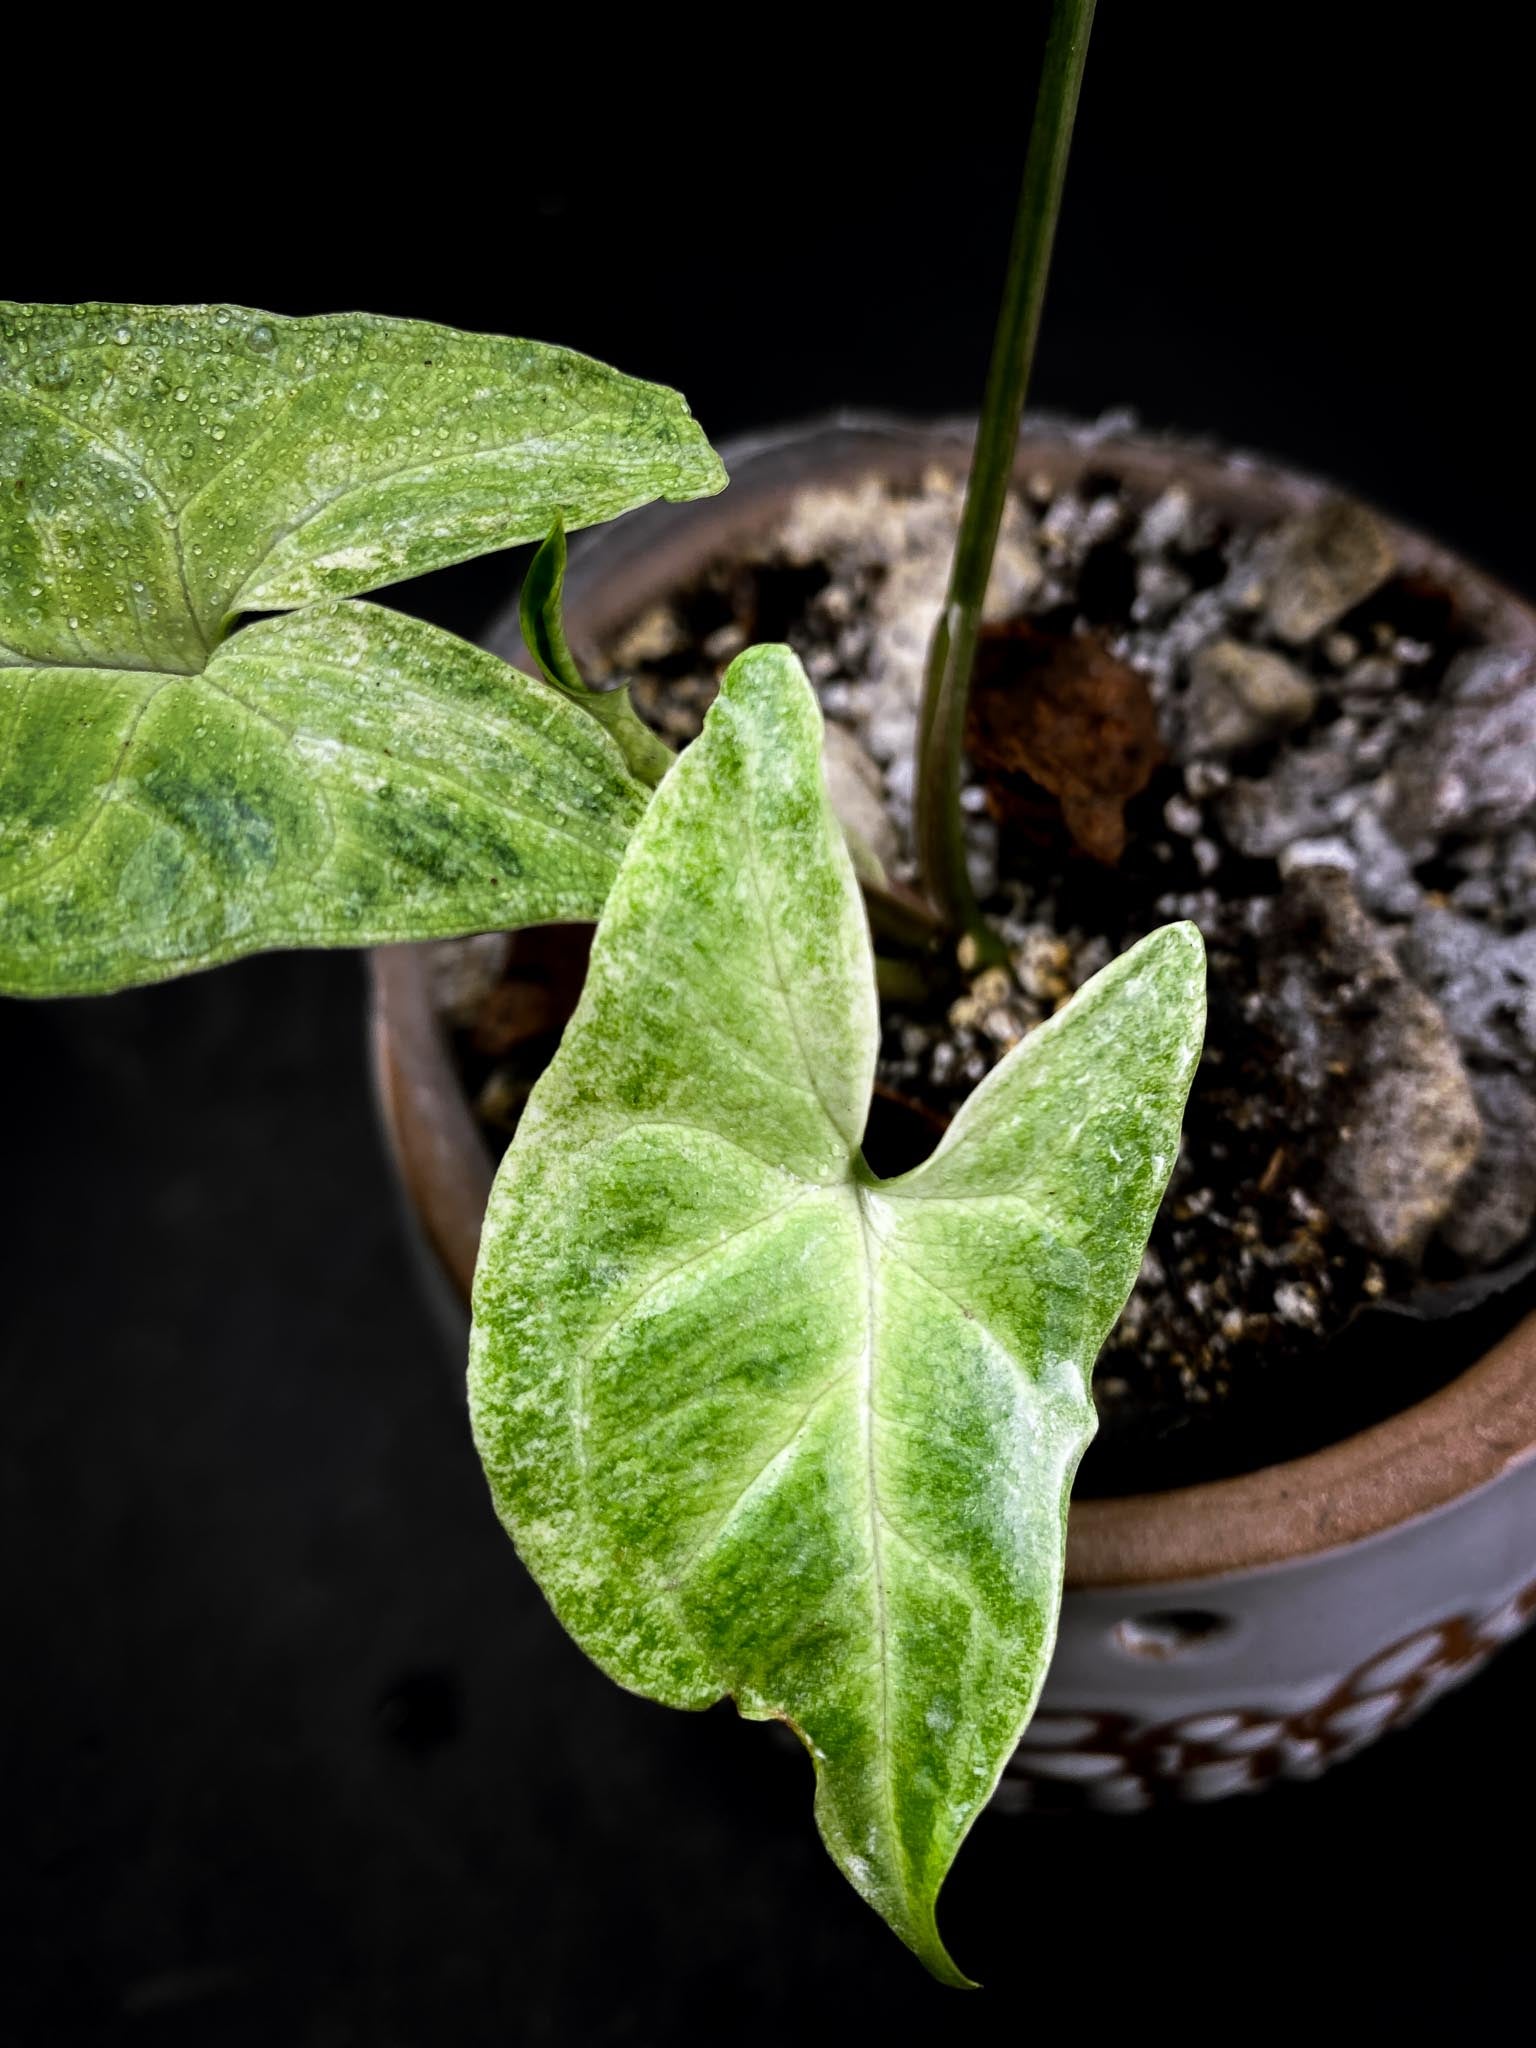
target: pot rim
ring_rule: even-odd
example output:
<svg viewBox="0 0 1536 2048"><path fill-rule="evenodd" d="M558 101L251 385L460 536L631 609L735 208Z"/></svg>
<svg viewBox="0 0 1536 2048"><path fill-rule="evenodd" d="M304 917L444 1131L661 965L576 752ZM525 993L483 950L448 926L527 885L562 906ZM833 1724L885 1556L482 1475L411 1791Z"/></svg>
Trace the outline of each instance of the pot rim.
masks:
<svg viewBox="0 0 1536 2048"><path fill-rule="evenodd" d="M1535 1312L1445 1387L1380 1422L1315 1452L1241 1476L1155 1493L1074 1502L1068 1519L1068 1589L1166 1586L1314 1558L1435 1512L1536 1456L1536 1316ZM598 641L706 563L776 521L788 501L810 483L847 482L860 474L913 479L934 462L956 467L967 459L972 423L844 413L739 438L722 449L734 483L724 498L650 507L615 526L582 537L573 549L566 599L572 636ZM372 955L374 1064L385 1121L405 1189L437 1255L466 1300L492 1173L490 1155L460 1088L442 1027L433 1010L424 948L397 945ZM1254 523L1312 508L1337 487L1279 462L1185 437L1092 427L1032 414L1022 430L1014 475L1046 474L1057 483L1106 469L1149 497L1176 480L1239 520ZM1386 517L1401 562L1447 583L1478 628L1499 641L1536 643L1536 607L1415 530ZM511 660L522 652L515 603L491 627L486 643Z"/></svg>

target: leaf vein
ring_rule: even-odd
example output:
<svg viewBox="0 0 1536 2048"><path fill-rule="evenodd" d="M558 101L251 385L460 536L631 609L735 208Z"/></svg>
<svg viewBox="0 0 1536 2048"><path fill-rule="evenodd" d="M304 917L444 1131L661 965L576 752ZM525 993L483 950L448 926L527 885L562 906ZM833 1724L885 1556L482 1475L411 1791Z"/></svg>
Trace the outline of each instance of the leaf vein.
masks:
<svg viewBox="0 0 1536 2048"><path fill-rule="evenodd" d="M848 1383L851 1374L845 1371L836 1375L817 1392L799 1414L789 1435L758 1467L704 1534L672 1568L667 1584L673 1591L718 1541L747 1500L771 1471L797 1447L815 1414L840 1387Z"/></svg>

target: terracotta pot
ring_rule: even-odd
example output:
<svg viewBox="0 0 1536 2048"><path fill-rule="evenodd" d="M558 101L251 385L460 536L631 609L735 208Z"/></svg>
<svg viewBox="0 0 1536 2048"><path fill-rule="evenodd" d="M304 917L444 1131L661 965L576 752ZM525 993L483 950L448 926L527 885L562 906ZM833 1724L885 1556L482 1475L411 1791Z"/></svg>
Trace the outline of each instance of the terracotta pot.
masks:
<svg viewBox="0 0 1536 2048"><path fill-rule="evenodd" d="M1041 1708L997 1795L1003 1805L1028 1806L1044 1789L1114 1810L1138 1809L1164 1790L1189 1798L1219 1797L1283 1776L1310 1776L1416 1713L1536 1615L1536 1314L1437 1394L1328 1449L1242 1477L1148 1496L1080 1502L1072 1511L1061 1635ZM726 452L733 486L716 501L650 508L577 543L566 593L573 637L600 642L704 567L776 523L799 489L876 473L899 483L936 462L962 466L968 449L964 428L846 419L758 439ZM460 1334L492 1164L456 1078L419 949L395 947L373 956L374 1046L380 1099L404 1186L438 1274L446 1311ZM1313 506L1328 486L1257 460L1175 440L1099 437L1067 426L1034 422L1021 443L1018 472L1065 482L1089 470L1117 474L1136 498L1149 498L1177 479L1242 527ZM1536 611L1415 533L1393 529L1401 561L1449 587L1489 638L1536 642ZM488 637L510 659L521 653L514 606Z"/></svg>

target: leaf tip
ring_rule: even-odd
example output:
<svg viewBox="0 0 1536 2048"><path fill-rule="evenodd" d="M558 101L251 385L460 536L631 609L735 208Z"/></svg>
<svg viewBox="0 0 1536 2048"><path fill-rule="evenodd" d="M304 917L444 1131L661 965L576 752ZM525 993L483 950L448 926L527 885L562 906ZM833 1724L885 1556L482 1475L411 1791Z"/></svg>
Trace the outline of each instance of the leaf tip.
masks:
<svg viewBox="0 0 1536 2048"><path fill-rule="evenodd" d="M706 715L705 732L713 726L732 737L756 764L752 779L762 790L774 789L789 806L784 815L798 817L802 828L832 835L837 845L836 865L840 888L848 858L844 838L828 800L820 766L826 726L818 698L794 649L782 643L761 643L742 650L727 668L715 703ZM857 888L848 865L848 888ZM865 930L861 910L858 928Z"/></svg>
<svg viewBox="0 0 1536 2048"><path fill-rule="evenodd" d="M1203 935L1198 925L1189 919L1181 919L1162 928L1171 941L1177 941L1203 965L1206 953Z"/></svg>
<svg viewBox="0 0 1536 2048"><path fill-rule="evenodd" d="M684 395L660 385L649 387L661 400L662 408L658 426L660 434L670 445L674 462L674 475L660 494L666 502L681 503L718 495L731 481L718 451L713 447Z"/></svg>
<svg viewBox="0 0 1536 2048"><path fill-rule="evenodd" d="M1170 963L1182 962L1191 973L1204 971L1206 952L1203 936L1198 926L1190 919L1181 919L1158 927L1141 942L1141 946L1147 953L1164 955Z"/></svg>
<svg viewBox="0 0 1536 2048"><path fill-rule="evenodd" d="M929 1931L921 1946L914 1945L914 1952L934 1979L948 1988L963 1991L975 1991L981 1988L978 1980L972 1979L954 1963L937 1932L936 1926L930 1923Z"/></svg>
<svg viewBox="0 0 1536 2048"><path fill-rule="evenodd" d="M980 1988L979 1982L969 1976L955 1963L938 1931L935 1897L914 1900L908 1916L894 1916L885 1904L873 1899L869 1899L936 1981L950 1989L972 1992Z"/></svg>
<svg viewBox="0 0 1536 2048"><path fill-rule="evenodd" d="M1199 927L1188 919L1159 926L1123 956L1131 972L1153 976L1161 994L1176 1001L1187 1002L1204 1018L1207 960L1205 943Z"/></svg>
<svg viewBox="0 0 1536 2048"><path fill-rule="evenodd" d="M731 662L722 679L720 695L728 701L746 703L775 698L799 697L820 718L820 707L799 658L789 645L777 642L763 642L746 647Z"/></svg>
<svg viewBox="0 0 1536 2048"><path fill-rule="evenodd" d="M1204 1046L1207 1004L1207 957L1203 935L1192 921L1185 919L1156 928L1125 956L1136 981L1146 987L1150 1002L1162 1012L1183 1087L1187 1092Z"/></svg>
<svg viewBox="0 0 1536 2048"><path fill-rule="evenodd" d="M705 441L700 466L701 483L694 495L701 498L717 495L727 488L730 482L729 474L722 459L716 450Z"/></svg>

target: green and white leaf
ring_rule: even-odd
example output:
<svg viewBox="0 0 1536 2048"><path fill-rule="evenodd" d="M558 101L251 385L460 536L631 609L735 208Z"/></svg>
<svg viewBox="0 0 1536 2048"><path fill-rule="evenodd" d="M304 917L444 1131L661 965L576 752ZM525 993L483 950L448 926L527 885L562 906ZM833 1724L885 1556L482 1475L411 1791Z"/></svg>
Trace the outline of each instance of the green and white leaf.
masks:
<svg viewBox="0 0 1536 2048"><path fill-rule="evenodd" d="M657 497L685 499L719 490L725 475L680 396L557 347L370 315L286 318L233 307L35 306L0 304L0 659L195 671L235 616L358 594L495 549L544 538L557 514L569 529L605 520Z"/></svg>
<svg viewBox="0 0 1536 2048"><path fill-rule="evenodd" d="M583 1000L495 1182L477 1274L470 1383L474 1427L499 1512L562 1621L588 1653L625 1686L683 1708L732 1695L745 1716L788 1720L814 1757L821 1833L842 1870L939 1977L960 1984L933 1917L940 1883L1029 1717L1052 1651L1061 1588L1067 1492L1093 1425L1090 1368L1131 1286L1171 1164L1203 1030L1203 950L1192 926L1165 927L1107 969L987 1078L926 1164L889 1183L871 1176L859 1153L879 1042L871 951L853 870L821 784L819 712L790 651L760 647L737 658L699 740L662 784L630 845L600 925Z"/></svg>
<svg viewBox="0 0 1536 2048"><path fill-rule="evenodd" d="M637 799L609 752L579 804L566 776L545 806L536 786L549 748L516 753L528 733L556 734L546 690L444 635L400 638L397 704L366 666L377 615L332 602L493 549L607 518L655 497L687 498L719 489L725 476L680 397L560 349L368 315L287 319L228 307L0 306L0 977L0 987L34 993L94 988L225 959L296 934L417 937L474 929L487 912L486 845L455 850L452 806L421 807L411 826L407 902L386 917L378 889L356 890L349 825L298 913L295 882L336 804L335 761L360 745L448 788L465 775L464 714L473 702L508 810L508 827L493 838L503 924L550 914L590 916ZM270 694L248 651L232 671L225 639L238 614L319 605L310 626L262 642L279 669ZM516 820L565 805L563 847L517 836ZM441 755L426 701L444 695L457 705ZM274 877L286 901L274 908L255 900ZM245 696L232 706L228 679L238 671ZM280 735L291 728L310 744L285 749ZM301 703L309 673L318 679L314 706Z"/></svg>
<svg viewBox="0 0 1536 2048"><path fill-rule="evenodd" d="M559 693L438 629L368 603L324 604L256 623L222 644L196 678L128 670L33 669L20 681L0 669L0 987L13 994L87 993L162 978L268 947L368 944L598 915L648 795L604 731Z"/></svg>

